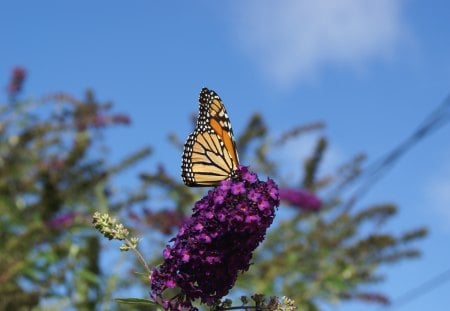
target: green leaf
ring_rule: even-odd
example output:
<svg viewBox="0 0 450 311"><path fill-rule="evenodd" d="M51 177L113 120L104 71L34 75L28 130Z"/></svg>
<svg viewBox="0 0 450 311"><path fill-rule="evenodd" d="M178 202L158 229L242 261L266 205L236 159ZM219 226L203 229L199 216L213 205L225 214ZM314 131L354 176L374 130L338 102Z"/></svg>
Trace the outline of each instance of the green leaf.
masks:
<svg viewBox="0 0 450 311"><path fill-rule="evenodd" d="M117 301L116 302L124 304L136 305L147 306L153 306L157 305L156 303L148 299L138 298L117 298L113 300Z"/></svg>

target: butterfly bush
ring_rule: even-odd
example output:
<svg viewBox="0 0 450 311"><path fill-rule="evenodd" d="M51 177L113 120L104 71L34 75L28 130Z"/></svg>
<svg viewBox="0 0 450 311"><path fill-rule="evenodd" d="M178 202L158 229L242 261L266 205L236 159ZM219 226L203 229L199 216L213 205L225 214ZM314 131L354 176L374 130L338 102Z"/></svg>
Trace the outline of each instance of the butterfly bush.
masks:
<svg viewBox="0 0 450 311"><path fill-rule="evenodd" d="M303 190L287 188L288 189L280 189L279 194L281 200L285 201L289 204L298 207L302 209L316 211L320 210L322 203L320 199L314 194L306 190Z"/></svg>
<svg viewBox="0 0 450 311"><path fill-rule="evenodd" d="M279 200L278 188L274 181L268 178L267 182L260 181L255 173L249 171L247 167L240 166L233 178L221 182L219 186L209 191L207 195L196 203L191 217L182 226L177 235L165 249L163 253L164 263L154 270L151 275L151 298L161 303L164 308L171 310L197 310L192 305L192 300L199 299L203 303L211 305L227 294L236 281L238 273L248 270L253 251L264 239L267 229L272 223ZM180 288L180 293L170 299L164 298L163 293L167 288Z"/></svg>

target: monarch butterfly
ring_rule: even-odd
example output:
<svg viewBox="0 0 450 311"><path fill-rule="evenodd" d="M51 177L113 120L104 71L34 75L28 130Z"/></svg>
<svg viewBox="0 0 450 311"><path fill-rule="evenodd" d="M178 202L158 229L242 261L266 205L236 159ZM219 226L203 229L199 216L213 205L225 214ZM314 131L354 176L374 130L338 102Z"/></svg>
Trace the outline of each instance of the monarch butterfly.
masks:
<svg viewBox="0 0 450 311"><path fill-rule="evenodd" d="M219 96L214 91L204 88L200 91L199 100L199 114L195 130L188 137L185 143L182 158L181 173L183 181L187 186L214 186L219 184L222 180L227 179L233 176L233 172L239 167L239 161L236 146L230 121L223 103Z"/></svg>

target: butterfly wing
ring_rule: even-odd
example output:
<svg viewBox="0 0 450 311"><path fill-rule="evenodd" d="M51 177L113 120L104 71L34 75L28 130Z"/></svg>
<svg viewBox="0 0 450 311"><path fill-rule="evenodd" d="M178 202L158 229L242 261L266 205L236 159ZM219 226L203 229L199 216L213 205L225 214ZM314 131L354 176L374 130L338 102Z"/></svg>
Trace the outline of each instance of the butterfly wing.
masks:
<svg viewBox="0 0 450 311"><path fill-rule="evenodd" d="M182 176L184 183L188 186L215 186L225 179L230 178L239 165L239 161L230 121L223 103L218 95L213 91L203 88L199 97L199 107L200 111L195 130L188 138L184 146L184 150L182 158Z"/></svg>

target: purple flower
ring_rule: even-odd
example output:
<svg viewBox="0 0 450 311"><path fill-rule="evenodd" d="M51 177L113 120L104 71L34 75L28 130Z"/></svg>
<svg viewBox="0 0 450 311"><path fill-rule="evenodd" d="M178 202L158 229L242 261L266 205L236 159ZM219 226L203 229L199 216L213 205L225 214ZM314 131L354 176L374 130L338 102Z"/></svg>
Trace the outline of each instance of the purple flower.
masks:
<svg viewBox="0 0 450 311"><path fill-rule="evenodd" d="M254 190L250 190L248 194L248 199L254 202L258 202L258 200L261 196L261 194Z"/></svg>
<svg viewBox="0 0 450 311"><path fill-rule="evenodd" d="M254 173L249 171L248 168L244 167L242 167L242 173L243 179L247 181L251 184L257 181L257 175Z"/></svg>
<svg viewBox="0 0 450 311"><path fill-rule="evenodd" d="M12 70L12 74L10 82L7 88L7 90L10 96L13 97L19 93L22 89L26 75L26 71L24 68L20 67L16 67Z"/></svg>
<svg viewBox="0 0 450 311"><path fill-rule="evenodd" d="M51 229L57 230L61 230L66 228L72 225L75 219L76 215L75 213L71 212L63 214L54 217L45 223Z"/></svg>
<svg viewBox="0 0 450 311"><path fill-rule="evenodd" d="M382 294L376 293L359 293L354 296L357 298L364 301L373 302L385 305L389 305L391 303L389 299L389 298Z"/></svg>
<svg viewBox="0 0 450 311"><path fill-rule="evenodd" d="M124 114L117 114L112 116L112 122L115 124L123 124L127 125L131 123L131 120L129 116Z"/></svg>
<svg viewBox="0 0 450 311"><path fill-rule="evenodd" d="M172 310L196 310L192 305L192 300L199 299L203 303L211 305L227 294L236 281L238 273L248 270L253 251L261 243L265 236L267 228L271 225L275 214L275 210L279 203L277 185L270 179L266 182L259 181L256 174L249 172L247 168L241 166L235 173L233 178L222 182L217 188L210 190L206 196L196 203L190 220L184 223L178 234L164 252L164 263L153 271L151 278L151 295L154 300L160 302L165 309ZM182 292L170 300L163 298L163 292L172 285L173 281Z"/></svg>
<svg viewBox="0 0 450 311"><path fill-rule="evenodd" d="M214 203L217 204L222 204L224 200L224 195L223 195L219 193L215 196L214 201Z"/></svg>
<svg viewBox="0 0 450 311"><path fill-rule="evenodd" d="M231 184L232 184L230 180L224 180L224 182L223 180L219 186L219 189L225 193L231 188Z"/></svg>
<svg viewBox="0 0 450 311"><path fill-rule="evenodd" d="M257 205L260 210L263 211L267 210L268 207L270 207L269 204L269 202L265 200L260 200Z"/></svg>
<svg viewBox="0 0 450 311"><path fill-rule="evenodd" d="M243 182L237 182L232 184L231 189L232 194L235 195L241 194L246 192L246 190Z"/></svg>
<svg viewBox="0 0 450 311"><path fill-rule="evenodd" d="M93 117L93 125L96 127L104 127L110 124L123 124L127 125L131 123L131 122L130 118L126 115L123 114L109 115L98 113Z"/></svg>
<svg viewBox="0 0 450 311"><path fill-rule="evenodd" d="M303 209L312 210L316 211L320 209L322 203L320 199L314 194L310 192L305 190L289 189L279 189L279 195L281 200L285 201L291 205L293 205Z"/></svg>
<svg viewBox="0 0 450 311"><path fill-rule="evenodd" d="M107 125L108 124L108 120L107 116L99 114L96 114L93 118L93 125L96 127L103 127Z"/></svg>

